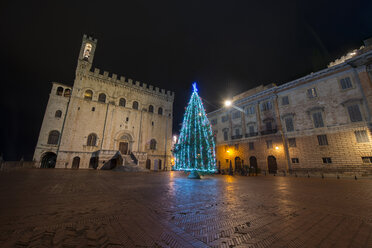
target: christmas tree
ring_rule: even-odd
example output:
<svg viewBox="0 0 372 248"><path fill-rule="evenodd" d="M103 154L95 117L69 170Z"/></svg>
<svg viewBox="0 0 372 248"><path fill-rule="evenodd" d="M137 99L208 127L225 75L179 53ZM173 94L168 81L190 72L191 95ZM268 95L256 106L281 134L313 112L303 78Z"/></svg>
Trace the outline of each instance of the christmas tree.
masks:
<svg viewBox="0 0 372 248"><path fill-rule="evenodd" d="M200 178L199 173L205 174L206 173L212 173L216 171L215 144L211 126L204 109L202 101L198 94L196 83L193 83L193 92L185 112L182 126L179 138L174 150L175 160L175 170L190 171L189 178Z"/></svg>

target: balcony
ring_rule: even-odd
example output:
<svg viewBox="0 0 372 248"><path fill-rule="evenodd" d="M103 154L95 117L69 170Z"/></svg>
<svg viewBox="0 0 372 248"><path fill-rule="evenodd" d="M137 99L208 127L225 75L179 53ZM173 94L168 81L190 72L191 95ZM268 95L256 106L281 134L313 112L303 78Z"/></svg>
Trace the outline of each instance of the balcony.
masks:
<svg viewBox="0 0 372 248"><path fill-rule="evenodd" d="M244 136L242 135L234 135L236 136L231 136L232 141L233 140L238 139L240 139Z"/></svg>
<svg viewBox="0 0 372 248"><path fill-rule="evenodd" d="M264 135L275 134L277 131L276 127L275 129L266 130L260 131L261 135Z"/></svg>
<svg viewBox="0 0 372 248"><path fill-rule="evenodd" d="M245 136L246 138L251 137L253 137L258 136L258 132L251 132L253 133L249 133L245 134Z"/></svg>

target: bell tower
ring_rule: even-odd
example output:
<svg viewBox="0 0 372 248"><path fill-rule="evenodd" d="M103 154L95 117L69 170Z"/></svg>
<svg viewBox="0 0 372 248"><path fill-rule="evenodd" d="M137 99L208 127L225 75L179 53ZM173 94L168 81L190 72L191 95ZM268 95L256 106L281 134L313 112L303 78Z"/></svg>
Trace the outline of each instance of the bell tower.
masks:
<svg viewBox="0 0 372 248"><path fill-rule="evenodd" d="M76 74L83 73L90 70L92 66L95 51L97 43L97 39L95 39L92 37L85 34L83 36L82 43L78 59L78 63L76 71Z"/></svg>

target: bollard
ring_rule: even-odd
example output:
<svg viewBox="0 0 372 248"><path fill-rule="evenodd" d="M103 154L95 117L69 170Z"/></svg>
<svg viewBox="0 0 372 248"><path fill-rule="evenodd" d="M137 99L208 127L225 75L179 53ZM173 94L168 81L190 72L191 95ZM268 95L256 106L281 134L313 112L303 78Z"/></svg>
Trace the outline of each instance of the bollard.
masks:
<svg viewBox="0 0 372 248"><path fill-rule="evenodd" d="M355 180L357 180L357 176L355 174Z"/></svg>
<svg viewBox="0 0 372 248"><path fill-rule="evenodd" d="M337 173L337 179L340 179L339 175Z"/></svg>

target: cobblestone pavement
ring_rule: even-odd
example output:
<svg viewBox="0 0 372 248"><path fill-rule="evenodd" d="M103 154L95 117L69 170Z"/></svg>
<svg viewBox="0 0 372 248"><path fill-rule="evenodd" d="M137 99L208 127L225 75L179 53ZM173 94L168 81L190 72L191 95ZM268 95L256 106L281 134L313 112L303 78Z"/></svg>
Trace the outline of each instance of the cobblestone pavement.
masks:
<svg viewBox="0 0 372 248"><path fill-rule="evenodd" d="M262 176L256 177L207 176L200 180L190 180L181 172L143 173L126 174L121 172L84 170L30 169L5 172L0 173L0 247L372 247L372 180L348 180Z"/></svg>

